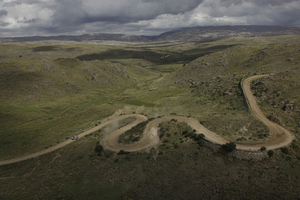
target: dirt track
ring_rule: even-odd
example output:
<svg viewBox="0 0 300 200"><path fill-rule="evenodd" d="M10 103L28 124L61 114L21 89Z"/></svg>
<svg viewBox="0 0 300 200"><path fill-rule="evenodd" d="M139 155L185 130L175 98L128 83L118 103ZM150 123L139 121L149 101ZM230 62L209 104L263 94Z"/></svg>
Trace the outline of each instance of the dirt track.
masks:
<svg viewBox="0 0 300 200"><path fill-rule="evenodd" d="M250 105L251 110L252 114L258 118L260 120L267 126L268 126L270 130L271 136L266 142L260 142L251 144L247 143L237 143L237 148L242 149L247 149L256 150L263 146L267 147L267 149L274 149L282 147L287 145L291 143L295 137L289 131L277 124L273 122L266 118L266 117L262 112L257 103L254 96L253 95L250 88L250 85L253 80L268 76L269 75L258 75L247 78L245 81L243 81L242 87Z"/></svg>
<svg viewBox="0 0 300 200"><path fill-rule="evenodd" d="M100 125L93 128L80 134L79 138L92 133L117 120L120 120L129 117L134 117L137 119L130 124L115 131L104 137L101 143L105 148L117 152L121 150L128 151L137 151L151 147L159 144L158 127L161 122L167 120L176 119L180 122L185 121L194 129L199 133L203 133L206 139L217 144L224 144L230 141L207 129L195 119L181 116L169 116L156 119L147 124L146 129L145 127L143 138L139 141L133 144L127 145L122 145L118 143L118 137L123 133L139 123L148 119L145 116L136 114L131 114L129 115L118 116L104 122ZM244 81L242 85L245 95L246 95L251 108L252 113L259 119L269 127L272 136L265 142L248 143L244 142L235 142L238 149L249 150L257 150L264 146L269 150L279 148L287 145L291 143L294 137L289 131L278 125L268 120L263 114L258 106L254 97L250 89L250 85L251 81L268 75L258 75L249 78ZM0 161L0 166L3 165L14 163L35 157L45 154L60 148L74 141L70 139L59 144L44 150L29 155L2 161Z"/></svg>

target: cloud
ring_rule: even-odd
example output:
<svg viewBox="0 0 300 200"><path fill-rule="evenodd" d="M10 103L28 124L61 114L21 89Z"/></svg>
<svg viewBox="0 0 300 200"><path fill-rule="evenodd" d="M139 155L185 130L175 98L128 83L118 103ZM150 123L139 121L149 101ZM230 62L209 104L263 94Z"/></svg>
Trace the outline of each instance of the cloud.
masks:
<svg viewBox="0 0 300 200"><path fill-rule="evenodd" d="M5 10L0 10L0 18L2 16L6 16L7 15L7 11Z"/></svg>
<svg viewBox="0 0 300 200"><path fill-rule="evenodd" d="M3 7L12 7L17 6L23 4L19 1L13 1L9 2L5 2L2 6Z"/></svg>
<svg viewBox="0 0 300 200"><path fill-rule="evenodd" d="M35 23L40 21L41 20L37 18L36 20L36 18L34 19L27 20L25 17L23 21L19 21L16 23Z"/></svg>
<svg viewBox="0 0 300 200"><path fill-rule="evenodd" d="M67 0L63 1L58 1L58 5L54 15L54 22L81 23L106 22L120 23L135 22L142 20L146 20L153 19L162 14L175 14L182 13L193 10L196 7L203 1L201 0L133 0L116 0L104 1L87 0L83 1L79 0Z"/></svg>
<svg viewBox="0 0 300 200"><path fill-rule="evenodd" d="M97 32L135 34L145 34L149 35L158 34L165 31L182 27L214 25L290 25L296 26L300 24L299 16L300 10L300 0L111 0L107 1L89 0L24 0L20 1L10 0L4 0L0 2L0 14L2 27L0 30L0 36L40 35L79 34Z"/></svg>

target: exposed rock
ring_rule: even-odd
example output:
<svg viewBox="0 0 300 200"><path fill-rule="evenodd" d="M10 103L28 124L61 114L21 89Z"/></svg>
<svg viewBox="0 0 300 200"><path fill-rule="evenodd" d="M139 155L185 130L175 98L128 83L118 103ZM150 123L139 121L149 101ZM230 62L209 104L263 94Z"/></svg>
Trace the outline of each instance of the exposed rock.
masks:
<svg viewBox="0 0 300 200"><path fill-rule="evenodd" d="M245 127L247 126L242 127L240 130L236 131L242 133L243 133L243 134L247 132L249 130Z"/></svg>
<svg viewBox="0 0 300 200"><path fill-rule="evenodd" d="M228 91L225 91L223 94L223 96L228 95L232 95L234 94Z"/></svg>

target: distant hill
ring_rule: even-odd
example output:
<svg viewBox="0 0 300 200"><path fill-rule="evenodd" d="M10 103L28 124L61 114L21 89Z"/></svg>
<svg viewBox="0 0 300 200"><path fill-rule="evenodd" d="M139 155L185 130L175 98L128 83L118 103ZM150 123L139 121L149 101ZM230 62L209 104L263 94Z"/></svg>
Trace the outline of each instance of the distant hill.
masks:
<svg viewBox="0 0 300 200"><path fill-rule="evenodd" d="M98 41L110 41L133 42L152 42L175 41L195 41L210 40L231 37L247 37L264 36L287 35L294 35L292 34L300 35L300 27L271 26L204 26L198 27L183 28L176 30L169 31L157 36L132 35L118 34L104 34L100 33L94 34L86 34L78 36L67 35L55 36L44 37L42 36L24 37L0 38L0 43L15 42L45 41L57 40L55 41L73 41L77 42Z"/></svg>
<svg viewBox="0 0 300 200"><path fill-rule="evenodd" d="M300 35L300 27L295 27L273 26L207 26L205 27L200 27L184 28L177 30L166 32L158 36L155 40L158 41L170 41L174 40L185 41L193 41L210 40L231 37L246 37L265 36L288 35L294 35L292 34Z"/></svg>

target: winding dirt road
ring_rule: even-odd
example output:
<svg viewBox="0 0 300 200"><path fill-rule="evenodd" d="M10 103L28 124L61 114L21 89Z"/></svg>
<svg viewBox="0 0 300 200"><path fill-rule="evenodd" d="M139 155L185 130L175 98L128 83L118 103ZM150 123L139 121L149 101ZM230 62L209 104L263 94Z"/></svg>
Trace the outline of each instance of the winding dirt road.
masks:
<svg viewBox="0 0 300 200"><path fill-rule="evenodd" d="M105 136L101 142L105 149L108 149L117 152L121 150L132 152L137 151L158 145L160 141L158 133L158 127L161 122L176 119L180 122L184 121L199 133L203 133L205 135L205 139L213 143L222 145L230 141L207 129L195 119L181 116L169 116L155 119L148 123L144 131L142 139L134 144L124 145L118 143L118 137L123 133L139 123L148 120L145 116L137 114L131 114L129 115L124 115L113 118L106 121L97 126L82 133L77 136L81 137L94 132L117 120L121 120L128 117L133 117L137 119L135 121ZM248 100L252 112L255 116L269 127L272 136L266 141L253 143L239 142L234 141L237 145L237 149L248 150L259 150L263 146L270 150L282 147L288 145L293 141L294 137L289 131L267 119L259 108L253 95L250 89L250 84L253 80L267 76L268 75L256 75L258 76L253 76L245 80L242 85L245 94ZM0 166L18 162L32 158L54 151L74 141L70 139L59 144L44 150L29 155L2 161L0 161Z"/></svg>

